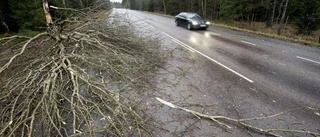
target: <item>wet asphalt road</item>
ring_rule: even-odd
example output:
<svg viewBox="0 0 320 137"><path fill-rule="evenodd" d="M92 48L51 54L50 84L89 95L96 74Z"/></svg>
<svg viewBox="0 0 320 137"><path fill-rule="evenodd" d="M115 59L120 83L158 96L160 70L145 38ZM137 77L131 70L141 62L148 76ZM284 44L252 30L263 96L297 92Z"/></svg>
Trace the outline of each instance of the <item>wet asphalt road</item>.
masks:
<svg viewBox="0 0 320 137"><path fill-rule="evenodd" d="M222 28L210 27L207 31L199 30L190 31L182 27L175 26L174 19L170 18L142 12L123 9L116 9L115 11L126 16L136 22L132 24L145 27L146 33L151 33L155 30L162 35L164 43L169 48L176 49L177 46L184 50L175 50L174 54L179 58L187 52L189 60L173 58L168 69L176 70L177 73L183 73L186 77L177 79L176 76L160 74L157 79L161 81L161 89L157 96L165 97L170 100L181 100L180 104L187 104L190 102L202 104L213 104L213 107L191 107L196 110L201 109L206 112L234 117L243 118L262 116L274 114L279 112L302 107L309 107L318 109L316 112L308 108L279 118L266 121L253 123L258 126L268 128L280 127L298 129L308 129L316 132L320 132L320 115L318 111L320 108L320 50L318 49L255 35L230 30ZM176 118L178 112L169 110L165 107L159 107L152 108L152 104L150 110L150 115L154 115L159 118L165 129L170 130L169 136L181 135L181 133L189 133L188 128L170 131L172 128L184 126L189 127L193 125L189 123L180 124L173 124L169 121ZM214 135L232 136L236 135L243 136L247 136L246 132L238 131L232 131L231 135L214 127L209 127L205 124L199 124L199 129L208 129L192 133L197 136L210 136ZM156 102L148 97L144 100L148 105L148 101L157 106ZM163 134L160 136L167 136L168 132L154 131L155 134ZM191 120L182 118L180 122L186 121ZM151 25L152 31L149 30Z"/></svg>
<svg viewBox="0 0 320 137"><path fill-rule="evenodd" d="M146 13L131 10L117 9L121 12L126 12L135 18L143 20L160 31L167 36L180 45L193 52L197 53L204 57L203 59L211 60L218 67L224 68L226 75L236 75L239 77L232 80L235 82L242 81L246 81L246 84L253 84L257 87L264 89L264 92L268 92L280 95L287 99L291 100L295 103L301 104L303 106L309 106L317 108L320 108L320 49L282 41L244 33L214 27L210 27L207 31L199 30L190 31L182 27L175 26L174 19Z"/></svg>

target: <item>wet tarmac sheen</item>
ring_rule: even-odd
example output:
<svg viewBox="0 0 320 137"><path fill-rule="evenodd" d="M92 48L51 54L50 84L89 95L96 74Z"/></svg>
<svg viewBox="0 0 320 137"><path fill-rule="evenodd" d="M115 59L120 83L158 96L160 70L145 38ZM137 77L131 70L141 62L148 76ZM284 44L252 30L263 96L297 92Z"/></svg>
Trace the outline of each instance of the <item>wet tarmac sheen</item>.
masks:
<svg viewBox="0 0 320 137"><path fill-rule="evenodd" d="M174 19L170 18L142 12L122 9L115 10L120 13L124 13L141 20L151 26L158 31L163 33L163 48L167 50L174 50L172 57L167 63L164 70L159 70L159 74L155 79L158 84L157 87L159 89L151 99L147 97L145 101L151 104L146 109L146 113L155 118L161 128L152 132L156 135L161 136L220 136L224 137L241 136L265 136L260 134L252 133L248 131L240 130L242 129L234 124L232 129L226 129L214 123L202 120L194 119L192 115L176 110L170 109L158 103L154 98L159 95L163 100L168 100L197 111L214 115L222 115L229 116L233 118L246 118L263 116L275 114L279 112L295 108L303 108L296 111L285 114L278 117L259 121L252 121L248 123L263 128L303 129L315 132L320 132L320 66L320 50L317 48L308 47L301 45L230 30L221 28L211 27L206 31L202 30L197 30L191 31L181 27L175 26ZM276 132L283 136L309 136L305 134L296 134ZM255 82L249 81L222 66L227 67L250 79Z"/></svg>

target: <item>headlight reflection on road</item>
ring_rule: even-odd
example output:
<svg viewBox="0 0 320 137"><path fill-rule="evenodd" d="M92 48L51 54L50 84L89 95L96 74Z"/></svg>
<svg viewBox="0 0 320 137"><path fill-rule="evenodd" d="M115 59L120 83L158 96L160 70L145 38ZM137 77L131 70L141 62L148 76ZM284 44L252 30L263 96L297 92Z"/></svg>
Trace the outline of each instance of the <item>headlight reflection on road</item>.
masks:
<svg viewBox="0 0 320 137"><path fill-rule="evenodd" d="M210 32L206 32L204 33L205 37L210 38L211 36Z"/></svg>
<svg viewBox="0 0 320 137"><path fill-rule="evenodd" d="M189 36L189 41L193 42L191 43L197 46L203 47L207 48L206 49L210 47L210 40L206 39L210 37L210 32L208 35L207 32L206 32L204 33L205 37L202 36L204 35L200 35L196 33Z"/></svg>
<svg viewBox="0 0 320 137"><path fill-rule="evenodd" d="M193 45L198 46L202 48L208 49L208 50L212 47L213 41L211 41L215 39L212 39L211 34L212 33L205 31L207 32L205 32L202 34L193 33L193 34L189 36L189 40Z"/></svg>
<svg viewBox="0 0 320 137"><path fill-rule="evenodd" d="M190 37L192 38L189 38L192 43L197 44L198 42L197 38L192 36Z"/></svg>

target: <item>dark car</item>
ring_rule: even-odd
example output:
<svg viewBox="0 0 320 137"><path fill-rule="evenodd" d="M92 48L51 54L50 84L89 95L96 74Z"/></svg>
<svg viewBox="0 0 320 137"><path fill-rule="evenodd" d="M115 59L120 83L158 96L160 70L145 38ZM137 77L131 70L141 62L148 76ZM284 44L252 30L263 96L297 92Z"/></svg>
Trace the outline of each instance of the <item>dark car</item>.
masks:
<svg viewBox="0 0 320 137"><path fill-rule="evenodd" d="M175 20L176 26L181 26L188 27L186 28L190 30L193 29L203 29L205 30L209 27L210 23L210 22L203 19L196 13L190 12L182 12L175 16Z"/></svg>

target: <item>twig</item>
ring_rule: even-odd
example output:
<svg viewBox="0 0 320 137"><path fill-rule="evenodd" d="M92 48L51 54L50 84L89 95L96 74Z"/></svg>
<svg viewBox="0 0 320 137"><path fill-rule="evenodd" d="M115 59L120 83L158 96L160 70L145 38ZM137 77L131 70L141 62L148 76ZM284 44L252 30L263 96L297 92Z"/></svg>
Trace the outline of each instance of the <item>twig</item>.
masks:
<svg viewBox="0 0 320 137"><path fill-rule="evenodd" d="M14 59L19 56L23 54L27 46L34 40L42 36L47 35L47 34L46 32L42 32L44 33L41 33L28 40L23 46L20 52L12 57L10 59L5 65L0 68L0 73L1 73L6 69L7 69Z"/></svg>
<svg viewBox="0 0 320 137"><path fill-rule="evenodd" d="M312 135L316 136L320 136L320 133L313 132L305 130L299 130L281 129L263 129L243 122L245 121L258 120L270 118L271 118L293 111L301 109L302 108L293 109L278 113L277 114L265 117L252 118L244 119L235 119L224 116L208 115L204 114L194 111L178 106L166 101L156 97L157 100L162 103L172 108L174 108L182 110L190 113L197 116L197 117L206 118L211 120L226 127L231 128L231 127L219 121L219 119L221 119L236 123L248 128L261 132L265 134L271 135L274 136L278 137L282 136L271 132L276 131L286 132L297 133L303 133Z"/></svg>
<svg viewBox="0 0 320 137"><path fill-rule="evenodd" d="M66 8L58 7L50 5L49 7L53 9L60 10L66 10L80 12L82 14L86 14L80 10L75 9L71 8Z"/></svg>
<svg viewBox="0 0 320 137"><path fill-rule="evenodd" d="M55 25L60 23L51 24L54 29L38 35L32 38L16 36L8 38L2 38L0 41L11 42L0 47L6 51L2 51L1 55L9 55L10 58L1 59L7 63L1 67L0 77L4 75L9 78L0 83L0 101L2 105L0 105L0 128L0 136L70 136L74 135L89 136L95 136L99 133L109 136L128 136L133 133L140 136L153 135L146 124L146 118L141 116L136 112L126 106L130 103L123 104L119 91L132 91L127 89L149 87L150 82L145 78L149 71L153 71L158 64L162 63L161 58L158 54L156 49L160 46L158 42L153 39L137 37L131 32L127 30L135 26L130 26L126 24L120 27L110 26L106 19L100 19L97 17L93 19L80 19L73 18L76 23L70 24L65 24L71 26L64 26L63 30ZM15 55L11 55L10 44L25 38L28 39L18 44L19 49ZM123 20L119 17L112 20ZM132 93L126 92L127 95ZM14 73L11 69L15 69Z"/></svg>

